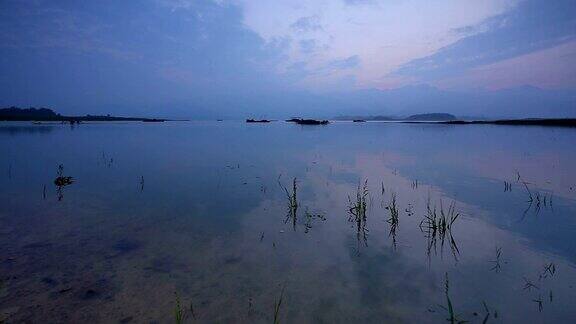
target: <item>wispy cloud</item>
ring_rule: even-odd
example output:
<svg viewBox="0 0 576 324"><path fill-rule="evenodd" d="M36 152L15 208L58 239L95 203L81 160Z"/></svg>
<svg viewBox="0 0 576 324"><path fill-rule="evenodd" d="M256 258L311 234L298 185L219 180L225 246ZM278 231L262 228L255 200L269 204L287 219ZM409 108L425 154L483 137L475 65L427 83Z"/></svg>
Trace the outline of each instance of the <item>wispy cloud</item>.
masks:
<svg viewBox="0 0 576 324"><path fill-rule="evenodd" d="M399 78L390 76L391 72L415 59L428 56L442 48L448 46L469 35L480 32L475 26L491 18L509 11L519 0L493 0L470 2L440 0L433 3L423 0L401 1L385 1L381 0L365 1L328 0L324 1L284 0L273 1L261 0L231 0L242 8L244 25L255 32L268 42L278 38L288 38L292 41L286 52L287 59L279 66L280 73L295 62L305 62L310 71L317 71L331 62L346 57L356 56L363 63L352 72L357 81L356 85L360 87L385 87L402 85L391 81ZM322 82L314 75L315 83L307 81L308 85L323 87ZM309 39L314 39L315 46L323 51L311 51ZM335 74L334 79L343 77Z"/></svg>
<svg viewBox="0 0 576 324"><path fill-rule="evenodd" d="M424 81L436 81L446 78L453 78L470 70L476 68L554 47L573 40L576 36L576 3L571 0L560 0L552 2L545 2L537 0L526 0L510 11L477 24L454 30L466 36L430 55L413 60L399 67L395 72L396 74L416 77ZM576 62L567 65L567 69L575 69Z"/></svg>

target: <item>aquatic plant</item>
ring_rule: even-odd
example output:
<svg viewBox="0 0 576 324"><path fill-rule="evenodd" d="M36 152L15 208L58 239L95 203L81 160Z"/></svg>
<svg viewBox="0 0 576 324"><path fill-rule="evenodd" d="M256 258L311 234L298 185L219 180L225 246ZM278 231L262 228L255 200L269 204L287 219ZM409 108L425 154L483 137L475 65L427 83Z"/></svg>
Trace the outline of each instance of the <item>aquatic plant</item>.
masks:
<svg viewBox="0 0 576 324"><path fill-rule="evenodd" d="M504 187L504 192L511 192L512 190L512 184L510 182L504 181L505 189Z"/></svg>
<svg viewBox="0 0 576 324"><path fill-rule="evenodd" d="M550 277L554 276L554 275L556 272L556 267L554 263L552 262L547 264L546 265L545 263L543 272L539 275L539 280Z"/></svg>
<svg viewBox="0 0 576 324"><path fill-rule="evenodd" d="M460 214L456 212L455 206L455 202L452 202L447 210L444 210L442 200L440 200L440 208L438 211L435 204L433 208L430 201L430 197L428 197L427 208L427 213L420 224L420 230L425 233L428 240L427 254L430 258L431 251L433 248L436 252L437 241L440 240L442 253L445 241L447 238L453 255L457 261L459 252L456 242L452 234L452 229L454 222L459 218Z"/></svg>
<svg viewBox="0 0 576 324"><path fill-rule="evenodd" d="M294 231L296 230L297 216L298 207L299 207L297 199L297 182L296 178L293 178L291 191L282 184L278 178L278 182L280 186L285 192L287 197L288 203L288 209L287 216L285 220L285 224L290 218L292 221Z"/></svg>
<svg viewBox="0 0 576 324"><path fill-rule="evenodd" d="M387 221L389 223L390 227L389 237L392 237L393 245L395 249L397 245L396 238L396 231L399 224L399 216L398 209L396 203L396 194L392 192L391 196L391 200L386 208L389 212L390 215Z"/></svg>
<svg viewBox="0 0 576 324"><path fill-rule="evenodd" d="M528 278L524 277L523 278L525 284L523 288L523 290L528 290L535 289L539 290L540 288L537 286L531 281Z"/></svg>
<svg viewBox="0 0 576 324"><path fill-rule="evenodd" d="M349 216L348 221L356 223L356 233L358 245L362 239L366 247L367 245L367 241L368 231L366 223L367 221L367 200L369 195L367 179L362 186L359 182L356 192L355 199L353 202L349 195L348 198L349 203L348 210Z"/></svg>
<svg viewBox="0 0 576 324"><path fill-rule="evenodd" d="M279 324L280 322L280 310L282 305L284 293L286 285L286 283L285 282L282 286L279 297L276 301L275 299L274 312L274 324Z"/></svg>
<svg viewBox="0 0 576 324"><path fill-rule="evenodd" d="M177 292L175 292L175 300L174 315L175 321L177 324L181 324L184 323L184 312L181 306L181 304L179 296Z"/></svg>
<svg viewBox="0 0 576 324"><path fill-rule="evenodd" d="M499 272L501 269L501 265L500 261L502 250L502 248L500 247L496 247L496 258L493 260L488 261L495 264L494 265L491 269L492 270L496 272Z"/></svg>
<svg viewBox="0 0 576 324"><path fill-rule="evenodd" d="M70 176L64 176L63 174L64 168L62 164L61 164L58 166L57 177L54 181L55 185L58 186L65 186L69 185L73 183L73 178Z"/></svg>
<svg viewBox="0 0 576 324"><path fill-rule="evenodd" d="M487 304L484 300L482 303L485 313L485 315L482 322L484 324L488 323L488 321L492 313ZM495 309L494 311L493 315L494 319L497 319L498 317L498 313ZM474 316L478 316L478 313L476 312L473 313Z"/></svg>
<svg viewBox="0 0 576 324"><path fill-rule="evenodd" d="M61 201L63 198L63 189L64 187L72 184L74 179L70 176L64 176L64 168L62 164L58 165L57 177L54 181L54 183L57 187L57 191L58 201Z"/></svg>
<svg viewBox="0 0 576 324"><path fill-rule="evenodd" d="M533 299L532 301L536 303L537 303L539 312L542 312L543 310L543 302L541 294L540 296L539 294L538 299Z"/></svg>
<svg viewBox="0 0 576 324"><path fill-rule="evenodd" d="M399 216L398 209L396 203L396 195L397 194L393 193L391 195L391 199L386 209L389 211L390 215L387 221L392 226L397 226L399 221Z"/></svg>
<svg viewBox="0 0 576 324"><path fill-rule="evenodd" d="M458 324L467 322L467 321L459 319L458 316L455 311L454 308L452 301L449 294L449 282L448 273L445 273L445 287L444 291L446 300L446 306L440 305L439 306L445 310L447 311L448 315L447 321L448 321L452 324Z"/></svg>
<svg viewBox="0 0 576 324"><path fill-rule="evenodd" d="M181 300L178 293L176 291L175 294L175 303L173 311L174 319L177 324L179 324L183 323L186 319L187 315L186 316L186 311L182 306ZM196 319L196 315L193 303L191 301L190 304L189 309L190 315L194 320Z"/></svg>
<svg viewBox="0 0 576 324"><path fill-rule="evenodd" d="M353 202L348 195L349 207L349 213L357 218L366 218L367 205L368 193L369 195L367 184L367 179L362 187L360 183L357 188L355 200Z"/></svg>

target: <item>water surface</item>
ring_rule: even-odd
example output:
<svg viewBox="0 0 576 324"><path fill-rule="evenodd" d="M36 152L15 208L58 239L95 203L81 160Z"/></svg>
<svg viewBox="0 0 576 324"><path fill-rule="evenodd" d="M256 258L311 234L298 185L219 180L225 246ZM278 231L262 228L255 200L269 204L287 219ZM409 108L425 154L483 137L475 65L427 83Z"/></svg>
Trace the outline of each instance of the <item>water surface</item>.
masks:
<svg viewBox="0 0 576 324"><path fill-rule="evenodd" d="M393 322L441 323L451 319L475 322L501 322L570 323L576 321L576 239L576 130L559 128L478 125L440 125L336 122L326 126L301 126L287 123L253 124L229 122L89 123L72 128L64 125L32 125L28 123L4 123L0 125L0 317L7 322L71 322L173 323L179 308L187 322L273 322L275 315L282 322L308 323ZM456 218L448 230L433 230L425 218L436 211L437 217ZM73 184L58 188L54 182L61 164L63 176L73 176ZM365 199L366 210L355 208L356 198Z"/></svg>

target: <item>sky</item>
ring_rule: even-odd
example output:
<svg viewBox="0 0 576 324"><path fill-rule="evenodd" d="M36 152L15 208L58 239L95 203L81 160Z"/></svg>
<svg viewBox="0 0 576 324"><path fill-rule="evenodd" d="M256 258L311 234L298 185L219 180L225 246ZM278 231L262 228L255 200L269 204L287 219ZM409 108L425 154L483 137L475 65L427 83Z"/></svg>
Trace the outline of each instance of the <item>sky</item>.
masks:
<svg viewBox="0 0 576 324"><path fill-rule="evenodd" d="M0 106L47 106L66 114L101 114L199 118L221 118L358 115L404 115L429 112L448 112L463 116L506 116L523 117L576 116L576 0L485 0L481 1L447 0L145 0L138 1L0 0Z"/></svg>

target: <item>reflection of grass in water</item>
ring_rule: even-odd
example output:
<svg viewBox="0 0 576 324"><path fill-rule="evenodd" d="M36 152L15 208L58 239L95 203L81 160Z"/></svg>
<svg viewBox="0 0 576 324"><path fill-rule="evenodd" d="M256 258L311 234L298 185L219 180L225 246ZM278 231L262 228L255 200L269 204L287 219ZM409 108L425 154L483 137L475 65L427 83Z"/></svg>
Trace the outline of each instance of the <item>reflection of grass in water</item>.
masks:
<svg viewBox="0 0 576 324"><path fill-rule="evenodd" d="M540 274L539 278L540 280L545 278L554 276L554 275L556 271L556 267L554 263L552 262L550 263L546 264L545 263L543 272Z"/></svg>
<svg viewBox="0 0 576 324"><path fill-rule="evenodd" d="M288 201L288 212L287 217L285 222L292 218L293 228L296 231L297 215L298 208L297 193L297 182L296 178L293 178L291 191L282 184L278 178L278 182L281 188L285 191Z"/></svg>
<svg viewBox="0 0 576 324"><path fill-rule="evenodd" d="M356 196L354 201L351 200L350 195L348 198L349 203L349 207L348 211L350 215L349 220L351 222L356 222L357 240L359 244L361 239L364 241L365 246L367 246L367 234L368 230L366 226L367 216L366 217L367 207L367 200L369 193L366 180L363 185L359 184L356 191Z"/></svg>
<svg viewBox="0 0 576 324"><path fill-rule="evenodd" d="M282 286L280 293L279 299L275 301L274 310L274 324L276 324L280 323L280 310L282 305L284 292L285 290L286 283L285 282Z"/></svg>
<svg viewBox="0 0 576 324"><path fill-rule="evenodd" d="M501 262L502 247L496 247L496 257L494 260L490 260L491 263L494 263L494 266L490 269L496 272L499 272L501 269Z"/></svg>
<svg viewBox="0 0 576 324"><path fill-rule="evenodd" d="M391 199L386 209L389 211L390 215L389 219L386 221L390 224L394 226L398 224L399 220L399 215L397 206L396 201L396 195L397 194L393 193L391 195Z"/></svg>
<svg viewBox="0 0 576 324"><path fill-rule="evenodd" d="M396 194L392 192L391 196L391 200L386 208L389 211L390 215L387 221L390 225L390 229L389 236L391 236L393 241L393 247L396 248L396 232L399 222L399 215L397 206L396 201Z"/></svg>
<svg viewBox="0 0 576 324"><path fill-rule="evenodd" d="M305 213L305 233L308 233L309 231L312 227L312 220L315 218L325 221L326 219L327 218L323 215L319 213L315 214L309 212L308 209L309 208L306 208Z"/></svg>
<svg viewBox="0 0 576 324"><path fill-rule="evenodd" d="M533 194L531 190L529 189L528 185L529 183L523 180L517 171L517 182L519 182L523 185L528 196L528 201L527 199L528 207L524 210L522 220L532 208L533 205L534 213L537 215L542 207L547 208L553 209L552 194L541 193L537 191Z"/></svg>
<svg viewBox="0 0 576 324"><path fill-rule="evenodd" d="M458 315L455 313L453 305L451 299L449 295L449 280L447 272L445 275L445 294L447 305L446 307L439 305L448 312L448 316L449 316L447 320L451 323L464 323L468 321L458 319Z"/></svg>
<svg viewBox="0 0 576 324"><path fill-rule="evenodd" d="M454 223L460 215L455 209L455 202L452 202L447 210L444 210L442 201L440 201L440 208L438 211L436 205L432 208L429 196L427 204L427 213L422 221L421 220L420 227L421 231L425 233L428 240L427 253L430 258L432 247L436 252L437 242L440 239L441 247L441 253L442 253L445 241L447 237L448 239L453 256L456 260L459 253L457 245L452 234L452 227Z"/></svg>
<svg viewBox="0 0 576 324"><path fill-rule="evenodd" d="M368 196L367 179L362 187L359 183L357 189L354 203L348 196L349 204L349 213L357 217L361 217L365 218L367 209L367 200Z"/></svg>

